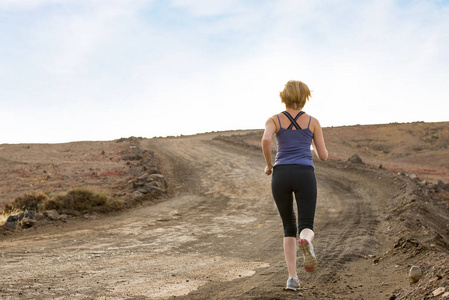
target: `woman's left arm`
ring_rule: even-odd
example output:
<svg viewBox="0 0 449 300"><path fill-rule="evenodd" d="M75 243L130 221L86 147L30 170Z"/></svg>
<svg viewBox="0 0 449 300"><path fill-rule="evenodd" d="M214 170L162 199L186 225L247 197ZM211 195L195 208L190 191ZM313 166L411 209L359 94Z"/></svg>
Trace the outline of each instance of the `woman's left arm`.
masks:
<svg viewBox="0 0 449 300"><path fill-rule="evenodd" d="M263 153L266 161L265 174L270 175L272 174L272 169L273 167L271 159L271 146L273 135L275 134L276 130L276 126L272 118L268 119L265 125L265 130L261 141Z"/></svg>

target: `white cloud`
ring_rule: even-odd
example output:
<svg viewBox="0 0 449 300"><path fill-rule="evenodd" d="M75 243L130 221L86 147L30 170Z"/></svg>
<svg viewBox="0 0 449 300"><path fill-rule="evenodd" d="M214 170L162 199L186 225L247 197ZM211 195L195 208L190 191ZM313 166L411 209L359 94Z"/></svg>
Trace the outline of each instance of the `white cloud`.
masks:
<svg viewBox="0 0 449 300"><path fill-rule="evenodd" d="M30 10L45 7L63 6L67 7L75 5L76 6L81 7L96 8L94 7L105 9L109 11L119 9L122 14L124 10L125 11L133 10L137 7L143 7L141 6L152 2L155 0L2 0L0 3L0 10L10 10L14 11L21 10Z"/></svg>
<svg viewBox="0 0 449 300"><path fill-rule="evenodd" d="M282 109L277 95L287 80L294 79L304 80L314 92L306 111L318 117L323 125L447 119L443 112L449 110L446 99L449 92L446 82L449 75L449 62L445 56L449 51L449 6L436 7L434 1L291 1L199 1L175 0L168 2L116 0L112 1L39 0L35 1L5 1L0 3L0 11L8 17L0 31L0 43L7 46L0 48L0 87L6 96L1 100L4 114L13 115L27 114L33 117L21 118L23 132L5 137L0 129L0 141L17 136L17 141L44 138L39 132L51 132L51 124L60 124L61 132L65 126L70 134L62 137L54 135L54 139L99 139L130 135L150 136L216 130L262 127L267 117ZM46 122L36 122L40 115L47 115ZM0 127L10 124L1 118ZM73 126L80 117L82 121L79 125ZM20 109L31 105L33 110ZM99 122L108 126L94 126Z"/></svg>
<svg viewBox="0 0 449 300"><path fill-rule="evenodd" d="M225 15L232 14L244 10L248 9L245 3L247 1L231 0L214 1L202 0L172 0L171 3L175 8L179 8L188 10L191 14L197 17L207 17Z"/></svg>
<svg viewBox="0 0 449 300"><path fill-rule="evenodd" d="M111 40L118 37L122 27L130 26L127 22L134 24L133 19L141 8L152 1L139 1L129 2L128 1L85 1L69 4L65 3L45 19L40 21L37 28L30 29L30 35L34 40L34 44L41 46L42 51L47 53L41 53L43 59L41 63L48 71L58 73L64 74L76 72L88 72L92 61L96 59L102 55L101 51L109 50L104 48ZM64 8L65 4L70 7L68 9ZM116 39L113 44L117 43Z"/></svg>
<svg viewBox="0 0 449 300"><path fill-rule="evenodd" d="M0 3L0 10L17 10L19 9L24 10L28 10L36 8L41 6L44 5L61 4L68 1L62 0L2 0Z"/></svg>

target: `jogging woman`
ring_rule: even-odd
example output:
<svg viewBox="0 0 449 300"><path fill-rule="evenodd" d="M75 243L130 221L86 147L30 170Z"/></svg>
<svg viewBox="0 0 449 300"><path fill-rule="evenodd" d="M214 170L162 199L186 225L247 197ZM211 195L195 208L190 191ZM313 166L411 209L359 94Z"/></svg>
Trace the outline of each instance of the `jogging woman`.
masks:
<svg viewBox="0 0 449 300"><path fill-rule="evenodd" d="M302 81L288 81L279 97L285 105L286 110L268 119L265 125L265 130L262 140L263 153L266 161L265 174L272 175L272 193L283 223L284 235L283 245L285 258L289 275L286 290L298 290L300 286L296 270L296 237L299 232L298 244L304 258L304 267L307 272L314 272L317 268L317 262L314 252L312 242L314 238L313 228L317 193L316 181L310 148L312 144L318 159L325 161L328 157L328 152L325 146L322 129L317 119L310 116L302 110L306 102L311 96L309 88ZM278 147L274 165L272 164L271 149L272 139L275 134ZM295 197L298 214L297 223L293 206L293 193Z"/></svg>

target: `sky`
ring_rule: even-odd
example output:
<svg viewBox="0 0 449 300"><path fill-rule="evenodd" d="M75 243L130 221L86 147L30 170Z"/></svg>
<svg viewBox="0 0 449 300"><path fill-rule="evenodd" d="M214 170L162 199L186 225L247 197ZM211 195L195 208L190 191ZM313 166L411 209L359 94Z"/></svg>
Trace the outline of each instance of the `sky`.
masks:
<svg viewBox="0 0 449 300"><path fill-rule="evenodd" d="M294 0L48 0L0 0L0 143L57 143L94 140L112 140L128 136L148 137L185 135L214 131L262 128L269 117L285 109L278 95L288 80L302 80L312 91L312 97L303 110L318 119L323 127L362 124L423 121L428 122L449 121L449 1L435 0L316 0L312 1Z"/></svg>

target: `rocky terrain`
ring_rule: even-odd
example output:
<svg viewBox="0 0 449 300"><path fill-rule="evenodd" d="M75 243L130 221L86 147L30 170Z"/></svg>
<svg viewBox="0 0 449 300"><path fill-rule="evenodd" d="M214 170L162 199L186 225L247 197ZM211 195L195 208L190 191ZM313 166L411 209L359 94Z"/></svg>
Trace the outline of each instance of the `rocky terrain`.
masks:
<svg viewBox="0 0 449 300"><path fill-rule="evenodd" d="M0 250L2 262L2 279L0 283L0 297L6 299L272 299L449 299L449 249L448 123L418 123L324 128L325 139L332 159L326 162L315 161L318 189L315 248L319 263L317 273L309 274L299 267L300 292L287 292L283 290L287 278L282 250L282 226L271 196L270 177L263 174L264 162L260 149L261 130L219 132L180 137L147 139L133 138L107 142L83 142L47 145L0 145L0 200L3 205L26 193L44 193L51 196L78 188L88 189L103 194L124 204L119 210L107 213L85 212L73 217L50 217L51 211L42 212L42 220L31 226L22 226L18 216L13 230L5 227L0 235Z"/></svg>
<svg viewBox="0 0 449 300"><path fill-rule="evenodd" d="M382 166L396 172L403 172L413 177L417 177L435 183L439 181L449 182L449 122L443 122L429 123L419 122L414 123L374 125L362 125L323 128L326 144L329 149L329 154L332 159L345 161L355 153L366 163L375 166ZM242 136L226 137L217 137L221 139L228 139L243 146L247 145L258 148L264 130L254 130Z"/></svg>
<svg viewBox="0 0 449 300"><path fill-rule="evenodd" d="M64 222L74 216L69 213L82 214L85 219L89 218L92 214L132 207L145 201L154 201L165 195L167 184L165 178L159 171L155 163L154 151L139 148L139 139L133 138L116 140L116 143L90 142L48 145L5 145L0 148L4 155L1 159L3 166L1 174L0 192L6 196L0 202L8 214L4 213L3 218L7 220L3 227L3 232L8 233L7 229L29 228L41 222L60 220ZM116 202L112 208L102 205L97 205L91 209L86 208L62 214L63 208L46 210L44 203L49 201L49 196L64 192L76 196L76 193L82 193L85 198L90 197L85 193L91 193L88 189L103 193ZM20 155L24 159L19 162L12 160ZM86 190L75 190L81 187ZM105 149L111 151L106 154Z"/></svg>

